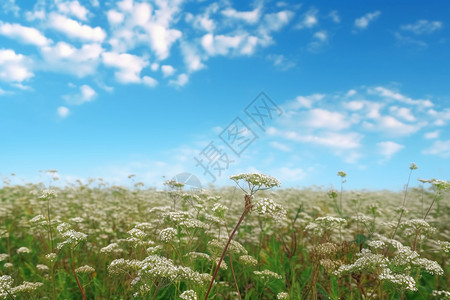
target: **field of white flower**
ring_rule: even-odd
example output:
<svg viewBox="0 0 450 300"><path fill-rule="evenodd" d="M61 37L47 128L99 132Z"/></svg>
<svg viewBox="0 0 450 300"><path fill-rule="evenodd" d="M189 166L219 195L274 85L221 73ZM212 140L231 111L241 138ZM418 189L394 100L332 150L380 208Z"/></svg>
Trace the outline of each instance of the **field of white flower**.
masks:
<svg viewBox="0 0 450 300"><path fill-rule="evenodd" d="M307 189L283 189L274 177L256 174L239 174L230 178L235 187L198 191L185 190L182 184L168 180L166 190L147 189L139 182L132 189L116 186L109 186L97 180L62 188L50 188L44 184L10 185L5 181L0 191L0 299L283 299L450 299L450 221L450 183L439 180L421 180L422 188L408 188L408 183L403 192L381 191L346 191L344 184L339 190ZM339 172L343 184L347 174ZM416 166L412 164L409 171L414 172Z"/></svg>

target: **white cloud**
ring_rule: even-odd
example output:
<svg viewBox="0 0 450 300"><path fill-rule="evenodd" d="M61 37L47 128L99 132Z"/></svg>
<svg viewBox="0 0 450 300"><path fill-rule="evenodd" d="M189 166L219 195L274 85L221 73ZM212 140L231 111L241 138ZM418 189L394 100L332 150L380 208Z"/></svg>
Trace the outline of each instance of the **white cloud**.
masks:
<svg viewBox="0 0 450 300"><path fill-rule="evenodd" d="M339 23L341 22L341 19L337 11L335 10L334 10L330 12L328 16L334 21L332 22Z"/></svg>
<svg viewBox="0 0 450 300"><path fill-rule="evenodd" d="M170 65L162 65L161 68L162 73L163 71L163 76L166 77L168 77L174 74L175 70L176 71L174 67Z"/></svg>
<svg viewBox="0 0 450 300"><path fill-rule="evenodd" d="M264 21L259 29L259 30L263 35L271 32L275 32L280 30L290 22L294 16L294 12L288 10L285 10L274 13L266 14L264 17Z"/></svg>
<svg viewBox="0 0 450 300"><path fill-rule="evenodd" d="M10 82L18 82L20 83L34 76L31 70L31 66L32 62L29 58L21 54L16 54L14 50L8 49L0 49L0 80Z"/></svg>
<svg viewBox="0 0 450 300"><path fill-rule="evenodd" d="M305 122L308 127L333 130L340 130L345 129L350 127L350 123L347 116L339 112L330 111L320 108L316 108L318 109L313 109L308 112L306 118Z"/></svg>
<svg viewBox="0 0 450 300"><path fill-rule="evenodd" d="M436 155L441 157L446 158L450 157L450 140L444 141L437 140L430 147L426 149L422 152L423 154Z"/></svg>
<svg viewBox="0 0 450 300"><path fill-rule="evenodd" d="M393 155L399 151L404 148L404 146L400 144L390 141L385 141L377 143L377 147L379 148L380 154L384 156L386 159L390 159Z"/></svg>
<svg viewBox="0 0 450 300"><path fill-rule="evenodd" d="M146 85L150 87L154 87L158 85L158 81L155 79L149 76L145 76L142 78L142 82L145 86Z"/></svg>
<svg viewBox="0 0 450 300"><path fill-rule="evenodd" d="M291 102L286 105L285 106L284 110L288 112L293 110L297 110L301 108L312 108L314 104L321 101L325 96L324 94L320 94L316 93L318 94L313 94L309 96L297 96L295 100Z"/></svg>
<svg viewBox="0 0 450 300"><path fill-rule="evenodd" d="M174 23L174 19L178 17L181 1L177 0L169 1L158 1L153 5L146 3L139 3L128 0L117 3L117 9L109 10L107 14L108 20L110 24L113 28L112 33L112 37L109 42L112 45L115 52L126 52L140 45L150 46L158 60L163 60L169 57L171 48L174 43L182 37L182 31L170 27Z"/></svg>
<svg viewBox="0 0 450 300"><path fill-rule="evenodd" d="M323 46L327 44L328 40L328 35L327 31L323 30L322 30L314 33L313 38L314 40L309 43L308 46L308 50L312 52L316 52L320 50Z"/></svg>
<svg viewBox="0 0 450 300"><path fill-rule="evenodd" d="M101 42L105 39L106 35L105 31L100 27L98 26L94 28L84 24L82 24L75 20L71 19L59 14L53 13L49 16L49 25L55 30L63 33L70 37L90 42Z"/></svg>
<svg viewBox="0 0 450 300"><path fill-rule="evenodd" d="M379 11L373 11L375 12L365 14L365 15L359 18L355 19L354 24L354 26L358 29L362 30L366 29L371 22L378 18L381 14L381 12Z"/></svg>
<svg viewBox="0 0 450 300"><path fill-rule="evenodd" d="M219 55L226 55L232 51L238 49L245 39L245 35L238 35L232 36L218 35L214 36L213 34L209 33L202 37L201 42L204 49L208 54L212 56Z"/></svg>
<svg viewBox="0 0 450 300"><path fill-rule="evenodd" d="M373 88L375 89L369 89L369 92L372 92L381 96L390 98L404 103L421 106L425 108L434 106L433 105L433 103L429 100L423 100L421 99L417 100L413 100L412 98L405 96L402 94L380 86L378 87Z"/></svg>
<svg viewBox="0 0 450 300"><path fill-rule="evenodd" d="M13 13L14 16L17 17L19 16L20 8L20 7L15 4L15 0L2 0L2 7L3 11L7 13L9 12Z"/></svg>
<svg viewBox="0 0 450 300"><path fill-rule="evenodd" d="M302 180L306 177L306 172L301 168L282 167L280 168L274 169L270 171L270 175L271 174L278 179L283 183L288 182L290 183L297 182L297 183Z"/></svg>
<svg viewBox="0 0 450 300"><path fill-rule="evenodd" d="M104 49L98 44L85 44L79 49L65 42L59 42L53 46L46 46L41 49L42 55L44 59L44 63L39 68L46 70L51 70L64 73L69 73L74 74L79 77L83 77L95 73L100 60L100 56Z"/></svg>
<svg viewBox="0 0 450 300"><path fill-rule="evenodd" d="M123 22L125 17L124 18L124 14L115 10L109 10L107 13L107 15L108 21L111 26L116 26Z"/></svg>
<svg viewBox="0 0 450 300"><path fill-rule="evenodd" d="M437 111L433 109L430 109L427 111L428 115L432 117L434 121L434 125L439 126L444 126L450 119L450 108L445 108L445 109L441 111Z"/></svg>
<svg viewBox="0 0 450 300"><path fill-rule="evenodd" d="M322 42L326 42L328 38L328 35L326 31L324 30L322 30L317 32L312 36Z"/></svg>
<svg viewBox="0 0 450 300"><path fill-rule="evenodd" d="M53 42L40 33L37 29L30 27L23 26L19 24L4 23L0 21L0 34L6 36L10 38L17 39L22 42L28 44L39 46L44 46L52 43Z"/></svg>
<svg viewBox="0 0 450 300"><path fill-rule="evenodd" d="M416 132L421 128L421 124L406 124L391 116L380 116L375 120L375 124L371 123L364 123L364 125L368 130L383 132L388 135L393 136L407 136L412 134Z"/></svg>
<svg viewBox="0 0 450 300"><path fill-rule="evenodd" d="M393 106L389 108L390 112L394 114L396 116L404 120L409 122L413 122L417 120L416 119L409 108Z"/></svg>
<svg viewBox="0 0 450 300"><path fill-rule="evenodd" d="M279 150L286 152L288 152L292 150L290 147L285 144L275 141L274 141L270 143L271 146Z"/></svg>
<svg viewBox="0 0 450 300"><path fill-rule="evenodd" d="M363 109L364 105L365 105L363 101L352 101L344 103L344 106L348 109L352 111L358 111L362 109Z"/></svg>
<svg viewBox="0 0 450 300"><path fill-rule="evenodd" d="M236 10L232 8L228 8L223 11L222 10L222 14L229 18L231 18L241 20L246 22L250 24L254 24L258 22L260 18L261 14L261 9L258 7L251 11L236 11Z"/></svg>
<svg viewBox="0 0 450 300"><path fill-rule="evenodd" d="M428 132L424 134L424 138L429 139L434 139L438 138L440 134L439 130L434 131Z"/></svg>
<svg viewBox="0 0 450 300"><path fill-rule="evenodd" d="M285 71L294 67L295 67L296 63L286 58L284 55L280 54L279 55L273 54L271 54L267 56L267 59L273 62L273 65L283 71Z"/></svg>
<svg viewBox="0 0 450 300"><path fill-rule="evenodd" d="M138 56L126 53L106 52L102 53L102 62L107 66L113 67L119 69L115 73L115 77L119 82L124 83L141 83L142 81L140 74L144 67L148 66L149 62L142 58Z"/></svg>
<svg viewBox="0 0 450 300"><path fill-rule="evenodd" d="M183 55L183 59L186 66L189 72L192 72L200 70L206 67L203 63L200 55L194 45L189 44L186 42L182 42L181 45L181 51Z"/></svg>
<svg viewBox="0 0 450 300"><path fill-rule="evenodd" d="M179 87L183 86L188 83L189 79L188 75L183 73L183 74L178 75L177 79L175 80L171 80L170 79L169 84L173 85L177 87Z"/></svg>
<svg viewBox="0 0 450 300"><path fill-rule="evenodd" d="M75 105L79 105L84 104L84 103L93 101L97 96L97 94L95 90L88 85L82 85L79 90L79 93L72 95L64 95L63 97L66 101L68 104Z"/></svg>
<svg viewBox="0 0 450 300"><path fill-rule="evenodd" d="M170 49L173 43L181 37L182 35L181 31L174 29L168 29L162 25L156 23L151 25L150 25L148 29L150 34L151 46L160 60L162 60L168 57Z"/></svg>
<svg viewBox="0 0 450 300"><path fill-rule="evenodd" d="M355 149L361 147L360 141L363 136L358 133L354 132L342 133L330 132L326 132L322 134L312 135L314 134L300 134L296 131L281 131L275 128L271 128L267 131L270 135L282 137L289 140L297 142L316 144L317 145L328 147L331 149L337 149L341 150L350 149Z"/></svg>
<svg viewBox="0 0 450 300"><path fill-rule="evenodd" d="M67 107L61 106L57 108L57 113L61 118L65 118L66 117L70 114L70 110Z"/></svg>
<svg viewBox="0 0 450 300"><path fill-rule="evenodd" d="M314 27L318 25L318 21L317 16L318 10L314 9L311 9L303 15L302 20L296 27L297 29L310 28Z"/></svg>
<svg viewBox="0 0 450 300"><path fill-rule="evenodd" d="M419 20L413 24L403 25L400 28L405 31L409 31L413 33L418 35L425 34L430 34L442 28L443 26L442 22L440 21L433 21L433 22L426 20Z"/></svg>
<svg viewBox="0 0 450 300"><path fill-rule="evenodd" d="M412 44L418 46L422 48L426 48L428 45L427 43L421 40L415 39L408 36L405 36L399 33L400 32L395 32L394 35L398 42L398 44L403 45L403 44L405 45Z"/></svg>
<svg viewBox="0 0 450 300"><path fill-rule="evenodd" d="M89 11L77 1L69 1L67 2L59 0L56 0L57 7L59 11L59 12L64 13L64 14L73 16L83 21L86 21Z"/></svg>

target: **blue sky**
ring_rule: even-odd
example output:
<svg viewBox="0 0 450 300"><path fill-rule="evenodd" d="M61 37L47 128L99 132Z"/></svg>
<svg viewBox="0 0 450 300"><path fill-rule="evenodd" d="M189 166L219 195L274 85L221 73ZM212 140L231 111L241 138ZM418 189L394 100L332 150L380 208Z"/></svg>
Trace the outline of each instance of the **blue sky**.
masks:
<svg viewBox="0 0 450 300"><path fill-rule="evenodd" d="M62 183L100 177L112 184L127 184L131 173L148 186L161 187L164 180L182 172L196 174L203 184L230 184L228 176L241 172L257 171L276 176L286 187L339 186L338 170L348 172L347 188L401 189L407 180L410 162L414 162L420 167L412 175L413 186L421 178L450 179L450 88L449 3L445 1L344 1L325 1L304 2L290 1L160 1L40 0L36 1L4 0L0 12L0 172L4 178L15 172L14 183L46 181L45 170L56 169Z"/></svg>

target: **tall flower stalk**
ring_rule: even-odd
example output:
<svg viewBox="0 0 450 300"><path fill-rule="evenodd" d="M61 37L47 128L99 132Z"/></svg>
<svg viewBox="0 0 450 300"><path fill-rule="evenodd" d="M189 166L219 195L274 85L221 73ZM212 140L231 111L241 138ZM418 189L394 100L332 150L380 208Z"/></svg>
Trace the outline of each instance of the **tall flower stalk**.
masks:
<svg viewBox="0 0 450 300"><path fill-rule="evenodd" d="M274 187L280 187L281 183L275 178L264 174L252 173L250 174L246 173L244 174L240 174L234 175L229 178L234 181L238 187L245 192L244 199L244 209L242 214L237 224L231 233L221 255L216 267L212 278L206 294L204 299L207 300L213 284L216 277L221 264L228 248L234 235L247 214L252 210L253 206L252 200L254 195L260 190L265 190L270 189ZM244 187L240 185L243 183Z"/></svg>

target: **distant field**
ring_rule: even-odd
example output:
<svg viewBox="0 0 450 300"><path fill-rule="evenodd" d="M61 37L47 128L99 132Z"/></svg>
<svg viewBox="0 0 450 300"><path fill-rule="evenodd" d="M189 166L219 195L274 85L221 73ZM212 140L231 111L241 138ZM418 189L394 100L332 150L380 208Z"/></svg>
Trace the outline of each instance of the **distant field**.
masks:
<svg viewBox="0 0 450 300"><path fill-rule="evenodd" d="M234 187L203 191L187 191L171 182L165 191L144 188L138 184L134 189L104 185L100 181L63 188L52 188L50 192L44 185L4 186L0 191L0 299L82 299L115 299L204 299L214 271L229 236L245 208L244 191ZM448 182L424 182L424 187L411 189L406 192L374 191L353 191L306 189L301 190L277 188L257 192L251 201L253 206L240 225L227 251L209 295L209 299L327 299L440 299L450 298L450 195Z"/></svg>

